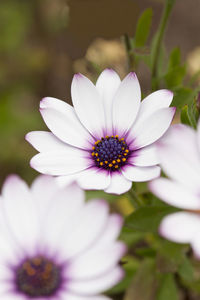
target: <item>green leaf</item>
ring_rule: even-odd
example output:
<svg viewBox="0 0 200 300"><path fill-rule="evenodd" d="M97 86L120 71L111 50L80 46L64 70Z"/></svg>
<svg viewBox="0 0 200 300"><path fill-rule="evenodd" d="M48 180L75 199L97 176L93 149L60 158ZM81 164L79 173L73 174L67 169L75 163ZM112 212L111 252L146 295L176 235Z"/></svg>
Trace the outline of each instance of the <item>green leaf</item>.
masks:
<svg viewBox="0 0 200 300"><path fill-rule="evenodd" d="M181 265L179 266L178 273L183 281L190 282L194 281L194 269L189 259L185 256L183 260L182 261Z"/></svg>
<svg viewBox="0 0 200 300"><path fill-rule="evenodd" d="M138 209L129 216L127 218L124 225L131 229L137 230L145 232L157 232L158 227L160 223L164 216L166 216L166 215L174 212L178 210L174 208L167 206L154 206L150 207L142 207Z"/></svg>
<svg viewBox="0 0 200 300"><path fill-rule="evenodd" d="M157 296L156 295L156 300L179 300L178 292L175 281L173 274L164 274L162 277L160 285L158 289Z"/></svg>
<svg viewBox="0 0 200 300"><path fill-rule="evenodd" d="M179 48L177 47L178 48L174 48L170 54L168 65L168 71L170 71L176 67L181 65L181 53Z"/></svg>
<svg viewBox="0 0 200 300"><path fill-rule="evenodd" d="M197 125L198 116L199 114L196 105L196 101L194 100L191 104L187 105L184 106L181 111L181 122L184 124L191 126L196 129Z"/></svg>
<svg viewBox="0 0 200 300"><path fill-rule="evenodd" d="M150 30L152 21L152 17L153 13L151 8L149 8L145 10L140 17L137 24L135 36L134 42L134 46L137 47L143 47L145 44L149 35Z"/></svg>
<svg viewBox="0 0 200 300"><path fill-rule="evenodd" d="M135 275L131 285L125 294L124 300L155 300L156 282L156 273L154 260L151 259L147 259L141 263L136 274Z"/></svg>
<svg viewBox="0 0 200 300"><path fill-rule="evenodd" d="M182 108L181 113L181 123L183 123L183 124L191 126L191 123L188 111L188 105L186 105Z"/></svg>
<svg viewBox="0 0 200 300"><path fill-rule="evenodd" d="M165 75L164 76L165 82L167 86L167 88L172 88L181 85L183 81L184 77L186 73L186 65L181 65L181 56L180 49L178 48L174 48L171 53L169 59L167 71Z"/></svg>
<svg viewBox="0 0 200 300"><path fill-rule="evenodd" d="M180 87L182 88L177 88L174 92L174 96L172 104L172 106L174 106L180 109L185 105L189 105L194 99L197 95L197 91L189 88L187 87Z"/></svg>

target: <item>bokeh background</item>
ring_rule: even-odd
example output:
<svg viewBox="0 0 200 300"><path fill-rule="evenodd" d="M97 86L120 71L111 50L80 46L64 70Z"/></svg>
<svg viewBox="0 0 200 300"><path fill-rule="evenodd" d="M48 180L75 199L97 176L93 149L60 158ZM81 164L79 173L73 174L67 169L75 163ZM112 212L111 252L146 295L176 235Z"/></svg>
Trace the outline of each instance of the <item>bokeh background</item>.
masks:
<svg viewBox="0 0 200 300"><path fill-rule="evenodd" d="M124 33L133 36L137 20L142 11L149 7L153 7L153 16L152 36L159 22L164 0L58 0L0 0L0 7L0 185L9 173L17 173L30 182L38 174L29 167L29 160L37 152L23 139L26 133L33 130L42 130L46 129L38 111L40 98L50 96L71 102L70 95L70 85L74 73L79 72L89 76L94 82L101 70L107 67L113 67L123 78L129 70L128 61L123 37ZM200 41L199 37L200 27L199 15L200 7L200 0L177 0L171 16L165 39L166 48L168 52L175 46L180 46L183 62L187 61L187 71L189 75L200 69ZM137 71L144 94L150 93L150 74L143 64Z"/></svg>

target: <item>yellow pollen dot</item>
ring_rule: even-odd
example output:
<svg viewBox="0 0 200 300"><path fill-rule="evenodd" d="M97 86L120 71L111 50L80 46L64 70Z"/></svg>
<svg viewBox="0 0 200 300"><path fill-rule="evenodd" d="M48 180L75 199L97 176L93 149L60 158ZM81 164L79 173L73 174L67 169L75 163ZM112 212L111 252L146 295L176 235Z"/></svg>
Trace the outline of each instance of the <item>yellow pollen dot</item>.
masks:
<svg viewBox="0 0 200 300"><path fill-rule="evenodd" d="M113 134L111 137L112 138L114 138Z"/></svg>
<svg viewBox="0 0 200 300"><path fill-rule="evenodd" d="M106 136L106 139L109 139L109 136Z"/></svg>
<svg viewBox="0 0 200 300"><path fill-rule="evenodd" d="M122 158L122 161L125 162L126 160L126 158Z"/></svg>
<svg viewBox="0 0 200 300"><path fill-rule="evenodd" d="M105 161L105 164L108 164L108 161Z"/></svg>
<svg viewBox="0 0 200 300"><path fill-rule="evenodd" d="M114 164L117 162L114 160L111 162Z"/></svg>
<svg viewBox="0 0 200 300"><path fill-rule="evenodd" d="M115 165L116 170L118 167L118 165Z"/></svg>
<svg viewBox="0 0 200 300"><path fill-rule="evenodd" d="M97 151L95 154L96 158L98 155Z"/></svg>
<svg viewBox="0 0 200 300"><path fill-rule="evenodd" d="M122 151L123 150L126 148L122 147Z"/></svg>
<svg viewBox="0 0 200 300"><path fill-rule="evenodd" d="M100 162L100 165L103 166L103 162Z"/></svg>
<svg viewBox="0 0 200 300"><path fill-rule="evenodd" d="M28 262L24 264L23 267L26 271L29 276L31 276L35 275L36 272L34 268L31 267L30 262L29 264Z"/></svg>
<svg viewBox="0 0 200 300"><path fill-rule="evenodd" d="M117 162L120 163L122 161L119 159L117 159Z"/></svg>
<svg viewBox="0 0 200 300"><path fill-rule="evenodd" d="M122 142L124 139L125 138L121 138Z"/></svg>
<svg viewBox="0 0 200 300"><path fill-rule="evenodd" d="M115 138L118 138L120 136L116 135L115 134Z"/></svg>
<svg viewBox="0 0 200 300"><path fill-rule="evenodd" d="M127 149L124 151L127 153L130 151Z"/></svg>
<svg viewBox="0 0 200 300"><path fill-rule="evenodd" d="M127 144L124 142L123 140L123 144Z"/></svg>
<svg viewBox="0 0 200 300"><path fill-rule="evenodd" d="M94 154L96 153L92 152L92 156L96 155Z"/></svg>
<svg viewBox="0 0 200 300"><path fill-rule="evenodd" d="M118 155L118 157L121 157L121 155Z"/></svg>
<svg viewBox="0 0 200 300"><path fill-rule="evenodd" d="M127 156L127 153L124 153L124 156Z"/></svg>
<svg viewBox="0 0 200 300"><path fill-rule="evenodd" d="M99 157L98 159L97 157L97 161L100 161Z"/></svg>
<svg viewBox="0 0 200 300"><path fill-rule="evenodd" d="M51 263L47 263L45 267L45 272L49 272L52 271L53 268Z"/></svg>
<svg viewBox="0 0 200 300"><path fill-rule="evenodd" d="M102 137L101 139L103 142L104 138L104 137Z"/></svg>
<svg viewBox="0 0 200 300"><path fill-rule="evenodd" d="M93 145L92 149L95 150L95 147Z"/></svg>
<svg viewBox="0 0 200 300"><path fill-rule="evenodd" d="M37 257L35 258L33 258L32 261L34 265L39 266L41 263L41 258Z"/></svg>
<svg viewBox="0 0 200 300"><path fill-rule="evenodd" d="M113 166L110 162L109 167L111 168Z"/></svg>
<svg viewBox="0 0 200 300"><path fill-rule="evenodd" d="M100 144L100 140L97 140L95 143L96 146L99 142Z"/></svg>

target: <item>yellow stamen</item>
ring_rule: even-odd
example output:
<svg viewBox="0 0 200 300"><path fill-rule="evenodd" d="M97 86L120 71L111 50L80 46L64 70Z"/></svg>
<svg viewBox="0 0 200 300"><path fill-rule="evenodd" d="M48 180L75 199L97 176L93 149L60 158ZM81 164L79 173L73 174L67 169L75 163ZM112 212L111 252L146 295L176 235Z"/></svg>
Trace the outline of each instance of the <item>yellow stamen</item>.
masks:
<svg viewBox="0 0 200 300"><path fill-rule="evenodd" d="M109 136L106 136L106 139L109 139Z"/></svg>
<svg viewBox="0 0 200 300"><path fill-rule="evenodd" d="M105 161L105 164L108 164L108 161Z"/></svg>
<svg viewBox="0 0 200 300"><path fill-rule="evenodd" d="M118 165L115 165L116 170L118 167Z"/></svg>
<svg viewBox="0 0 200 300"><path fill-rule="evenodd" d="M100 166L103 166L103 162L100 162Z"/></svg>
<svg viewBox="0 0 200 300"><path fill-rule="evenodd" d="M117 159L117 162L120 163L122 161L119 159Z"/></svg>
<svg viewBox="0 0 200 300"><path fill-rule="evenodd" d="M98 153L95 153L95 156L98 157Z"/></svg>
<svg viewBox="0 0 200 300"><path fill-rule="evenodd" d="M122 161L125 162L126 160L126 158L122 158Z"/></svg>
<svg viewBox="0 0 200 300"><path fill-rule="evenodd" d="M97 159L98 163L100 160L98 157Z"/></svg>
<svg viewBox="0 0 200 300"><path fill-rule="evenodd" d="M111 162L114 164L117 162L114 160Z"/></svg>
<svg viewBox="0 0 200 300"><path fill-rule="evenodd" d="M92 152L92 156L96 155L94 154L96 153Z"/></svg>
<svg viewBox="0 0 200 300"><path fill-rule="evenodd" d="M109 167L111 168L113 166L110 162Z"/></svg>
<svg viewBox="0 0 200 300"><path fill-rule="evenodd" d="M130 151L127 149L124 151L127 153Z"/></svg>

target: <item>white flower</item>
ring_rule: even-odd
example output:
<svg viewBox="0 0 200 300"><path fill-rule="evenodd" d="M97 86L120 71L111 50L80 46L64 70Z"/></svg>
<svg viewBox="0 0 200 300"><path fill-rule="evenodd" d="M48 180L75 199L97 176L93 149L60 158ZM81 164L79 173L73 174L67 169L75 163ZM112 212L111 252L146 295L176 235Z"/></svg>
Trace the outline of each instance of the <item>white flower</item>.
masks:
<svg viewBox="0 0 200 300"><path fill-rule="evenodd" d="M108 298L98 294L108 289L120 281L123 275L123 271L117 264L125 250L125 245L121 242L116 240L121 229L122 223L121 217L115 214L109 215L108 205L102 200L96 200L84 203L84 193L77 185L73 184L64 188L58 188L54 179L47 176L40 176L33 183L30 189L19 177L12 175L4 183L0 200L0 298L4 300L26 300L31 299L46 300L108 300Z"/></svg>
<svg viewBox="0 0 200 300"><path fill-rule="evenodd" d="M130 189L133 181L137 182L150 180L159 176L160 170L155 152L154 142L160 138L169 127L175 112L175 108L169 108L173 95L169 90L160 90L151 94L141 102L141 95L140 86L135 73L129 73L122 82L118 75L112 70L105 69L99 77L95 87L89 79L80 74L74 76L72 84L72 99L74 108L66 103L55 98L44 98L40 104L40 111L45 122L52 133L48 132L38 131L27 134L26 138L40 153L31 159L31 166L38 171L45 174L61 176L60 180L66 182L71 179L76 180L83 189L102 189L109 193L121 194Z"/></svg>
<svg viewBox="0 0 200 300"><path fill-rule="evenodd" d="M162 170L172 179L160 178L152 181L149 185L150 190L165 202L176 207L187 210L184 212L177 212L165 217L162 221L159 230L162 236L176 242L185 243L190 243L192 246L196 256L200 258L200 240L199 236L200 228L200 152L200 122L199 122L197 131L189 127L182 124L173 125L164 137L158 142L158 154L160 159Z"/></svg>

